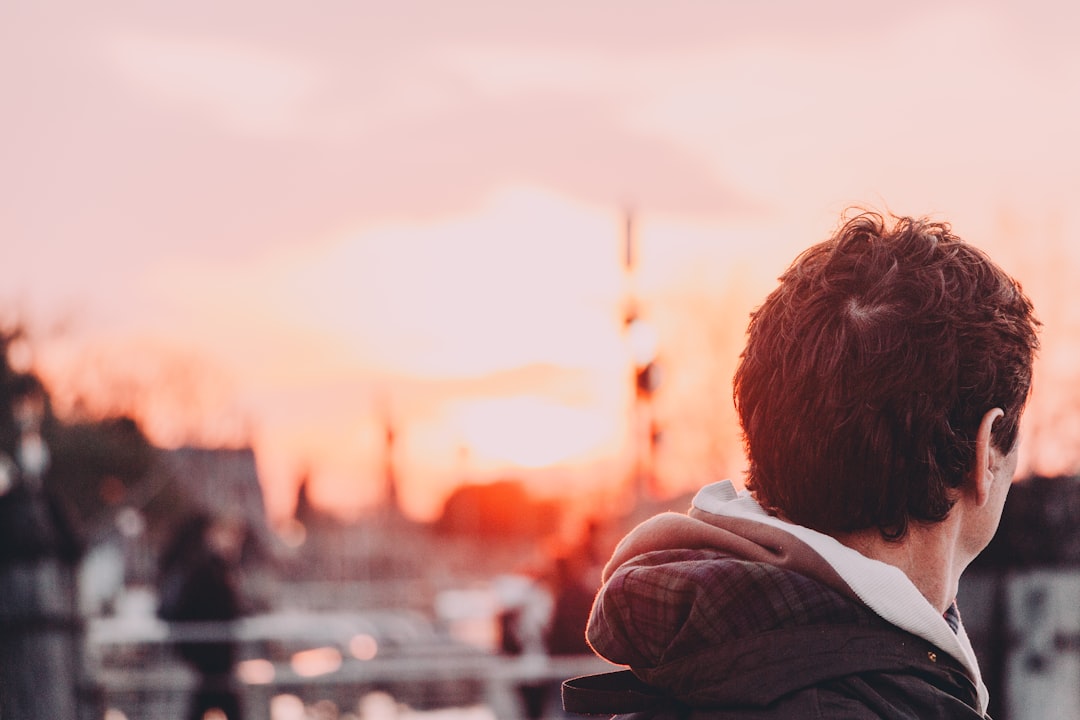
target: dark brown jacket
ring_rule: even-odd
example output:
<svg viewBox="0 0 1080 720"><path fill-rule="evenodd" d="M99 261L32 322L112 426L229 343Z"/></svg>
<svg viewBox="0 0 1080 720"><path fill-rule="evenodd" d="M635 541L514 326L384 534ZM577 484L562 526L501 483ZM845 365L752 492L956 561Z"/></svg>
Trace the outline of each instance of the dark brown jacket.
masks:
<svg viewBox="0 0 1080 720"><path fill-rule="evenodd" d="M713 543L658 543L653 551L639 536L670 537L674 530L685 541L695 529L681 515L678 520L662 518L638 530L638 541L621 546L605 574L607 580L593 606L587 638L600 656L630 669L624 672L573 679L564 684L564 707L573 712L628 716L636 720L677 718L717 720L732 718L902 718L911 720L980 718L976 687L961 663L923 639L888 623L860 602L830 571L794 543L772 549L740 539L737 531L721 549Z"/></svg>

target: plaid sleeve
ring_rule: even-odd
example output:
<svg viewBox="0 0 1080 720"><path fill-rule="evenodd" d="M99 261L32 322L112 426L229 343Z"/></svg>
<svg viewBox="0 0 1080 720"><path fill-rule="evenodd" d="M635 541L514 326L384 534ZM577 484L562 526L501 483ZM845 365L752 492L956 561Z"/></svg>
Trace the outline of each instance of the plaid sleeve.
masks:
<svg viewBox="0 0 1080 720"><path fill-rule="evenodd" d="M638 556L621 566L603 587L592 609L587 636L595 651L614 663L650 669L672 658L681 657L704 648L773 629L824 622L869 623L868 612L832 590L800 574L770 565L728 557L711 549L659 550Z"/></svg>

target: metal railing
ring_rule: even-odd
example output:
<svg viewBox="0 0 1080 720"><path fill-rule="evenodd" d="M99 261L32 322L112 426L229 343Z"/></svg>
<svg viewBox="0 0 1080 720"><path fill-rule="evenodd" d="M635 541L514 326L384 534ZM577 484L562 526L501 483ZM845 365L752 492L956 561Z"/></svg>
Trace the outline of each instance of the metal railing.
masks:
<svg viewBox="0 0 1080 720"><path fill-rule="evenodd" d="M391 613L370 615L332 614L272 615L222 623L166 623L151 617L137 621L93 620L87 626L83 692L84 718L102 717L109 708L130 720L181 718L200 677L173 653L176 642L233 642L241 659L229 687L239 697L244 720L269 720L272 698L285 694L296 696L308 706L328 699L344 711L354 707L370 691L388 692L397 701L420 710L485 705L497 720L519 720L527 715L517 688L527 685L554 685L569 677L608 670L613 666L593 656L552 657L541 655L502 656L449 639L405 614ZM295 661L298 654L321 650L331 660L320 668L303 667ZM349 650L350 641L359 636L370 639L364 657L354 657ZM546 716L559 717L556 706Z"/></svg>

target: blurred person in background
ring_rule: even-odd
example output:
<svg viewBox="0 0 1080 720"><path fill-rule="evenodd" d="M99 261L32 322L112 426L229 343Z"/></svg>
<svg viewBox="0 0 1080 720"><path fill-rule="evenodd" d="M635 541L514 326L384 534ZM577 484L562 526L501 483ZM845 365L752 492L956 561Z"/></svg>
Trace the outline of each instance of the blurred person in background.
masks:
<svg viewBox="0 0 1080 720"><path fill-rule="evenodd" d="M1021 287L982 252L955 236L947 223L862 212L845 220L833 237L804 251L779 279L779 285L751 316L746 344L733 383L749 464L745 491L725 481L702 488L687 515L667 513L648 520L623 539L603 572L605 581L591 612L587 636L596 653L630 670L566 681L563 700L568 710L652 718L984 718L989 697L955 602L960 574L993 537L1016 466L1020 419L1029 394L1039 324Z"/></svg>
<svg viewBox="0 0 1080 720"><path fill-rule="evenodd" d="M586 641L584 631L595 595L595 585L587 581L590 568L580 557L559 557L554 560L549 583L554 600L550 622L546 634L547 653L553 656L570 656L592 653Z"/></svg>
<svg viewBox="0 0 1080 720"><path fill-rule="evenodd" d="M587 557L572 554L555 556L544 570L536 573L536 579L524 575L512 576L516 581L511 586L509 577L503 578L502 609L499 615L502 654L536 660L552 657L592 654L585 637L585 629L595 592ZM562 716L560 697L561 682L543 680L521 683L516 688L524 716L529 720Z"/></svg>
<svg viewBox="0 0 1080 720"><path fill-rule="evenodd" d="M243 610L236 567L243 537L242 526L235 520L198 512L181 521L169 545L162 552L159 563L159 617L167 621L190 622L232 621L240 617ZM239 696L234 687L232 675L237 653L235 642L225 637L220 640L182 640L176 644L177 654L198 673L198 685L189 705L188 720L202 720L207 710L217 708L230 720L241 720Z"/></svg>

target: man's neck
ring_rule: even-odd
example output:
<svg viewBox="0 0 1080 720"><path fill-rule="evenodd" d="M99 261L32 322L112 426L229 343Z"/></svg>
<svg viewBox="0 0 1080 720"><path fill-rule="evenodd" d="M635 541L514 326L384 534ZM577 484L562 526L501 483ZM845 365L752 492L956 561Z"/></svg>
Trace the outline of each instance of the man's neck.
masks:
<svg viewBox="0 0 1080 720"><path fill-rule="evenodd" d="M884 539L876 528L837 536L838 541L868 557L900 568L930 603L942 613L955 599L960 576L968 562L960 557L958 538L958 525L949 519L931 526L913 523L904 537L896 542Z"/></svg>

